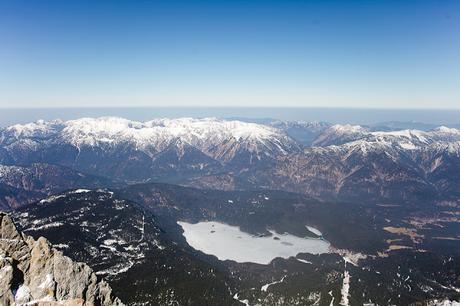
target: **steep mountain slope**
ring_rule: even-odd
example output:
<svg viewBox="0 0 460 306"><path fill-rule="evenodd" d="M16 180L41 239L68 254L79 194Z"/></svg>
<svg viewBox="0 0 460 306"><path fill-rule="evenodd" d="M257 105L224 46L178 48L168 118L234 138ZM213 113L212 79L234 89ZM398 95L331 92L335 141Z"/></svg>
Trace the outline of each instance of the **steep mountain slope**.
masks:
<svg viewBox="0 0 460 306"><path fill-rule="evenodd" d="M267 123L267 124L281 130L285 131L290 137L294 139L299 143L306 146L311 146L315 140L320 135L332 125L326 122L316 122L294 121L271 121Z"/></svg>
<svg viewBox="0 0 460 306"><path fill-rule="evenodd" d="M443 127L427 132L408 130L389 132L371 132L359 126L340 126L336 125L323 132L315 141L318 146L308 147L302 151L280 156L272 164L236 173L223 173L215 175L207 175L190 180L186 185L202 188L237 189L253 189L260 188L292 191L318 197L375 202L407 202L440 198L455 198L460 192L460 178L458 169L460 165L460 131Z"/></svg>
<svg viewBox="0 0 460 306"><path fill-rule="evenodd" d="M366 135L367 129L358 125L352 125L346 124L348 125L334 125L325 130L320 134L318 136L313 142L313 146L320 146L318 147L333 145L339 145L358 139L362 138Z"/></svg>
<svg viewBox="0 0 460 306"><path fill-rule="evenodd" d="M405 130L382 132L359 126L296 122L274 122L270 126L246 122L212 119L160 119L142 123L119 118L85 118L66 122L39 122L8 127L0 131L0 159L3 164L29 164L35 162L63 165L80 172L112 178L124 183L153 181L166 182L204 188L232 190L243 189L280 189L320 197L377 202L391 202L454 197L460 193L460 131L452 128L442 127L429 131ZM23 189L15 184L3 187L3 205L16 205L7 188ZM313 142L313 146L304 148L287 134L300 133L301 142ZM43 193L39 188L32 188L26 192ZM30 196L35 199L33 194L24 193L23 198ZM81 187L79 183L67 187Z"/></svg>
<svg viewBox="0 0 460 306"><path fill-rule="evenodd" d="M85 259L99 273L110 281L115 293L130 305L165 305L169 304L188 305L241 305L234 294L252 294L255 299L261 298L262 304L269 305L273 301L283 301L288 294L291 301L306 301L310 290L334 290L334 294L338 295L340 279L327 280L325 271L342 268L336 263L337 255L308 259L314 261L325 262L326 266L318 270L294 259L263 266L256 264L239 264L232 262L222 262L211 256L205 255L193 249L185 242L181 228L176 222L180 217L183 221L193 216L197 220L217 214L233 222L264 203L270 203L264 210L264 221L256 223L254 227L250 226L252 218L241 223L252 231L266 231L266 224L272 224L283 208L279 200L286 197L281 193L261 197L264 193L205 191L168 185L147 184L145 188L139 185L132 189L114 192L77 190L54 196L17 211L15 215L26 232L34 236L45 235L66 254L74 258ZM290 293L282 291L275 294L270 290L251 292L251 287L262 287L283 273L298 275L288 282L313 284ZM122 200L117 194L135 197L141 190L148 204L142 206L130 201ZM228 204L229 197L234 197L235 205L242 207L233 214ZM292 194L292 202L303 197ZM273 206L279 206L277 211L270 212ZM221 202L220 209L214 205ZM326 294L325 302L331 298ZM306 232L305 226L298 226ZM258 220L263 215L257 214Z"/></svg>
<svg viewBox="0 0 460 306"><path fill-rule="evenodd" d="M22 203L27 203L35 201L43 196L40 192L26 191L12 187L3 183L0 183L0 209L3 211L8 211L12 209L20 207Z"/></svg>
<svg viewBox="0 0 460 306"><path fill-rule="evenodd" d="M111 187L116 186L111 180L91 175L81 173L68 168L56 165L44 164L33 164L29 166L10 166L0 165L0 208L7 210L16 208L31 203L48 195L62 191L75 188L88 188Z"/></svg>
<svg viewBox="0 0 460 306"><path fill-rule="evenodd" d="M182 174L176 169L167 170L167 166L159 171L157 164L165 159L163 152L179 150L188 169L199 169L201 174L214 170L220 170L226 167L245 167L262 162L275 159L278 155L283 155L300 149L295 141L279 130L268 126L237 121L227 121L210 118L204 119L159 119L142 123L119 118L85 118L64 122L39 122L23 125L14 125L0 131L0 164L27 164L38 162L64 165L84 172L118 178L129 181L139 181ZM160 161L156 162L157 157Z"/></svg>
<svg viewBox="0 0 460 306"><path fill-rule="evenodd" d="M275 170L269 175L277 180L270 183L272 187L282 186L286 189L321 196L335 196L346 199L359 199L363 197L378 200L400 200L405 201L458 194L460 177L455 170L460 164L460 131L454 129L440 128L429 132L413 131L408 130L395 132L365 132L356 127L343 135L343 129L332 137L330 131L320 140L344 143L338 146L323 142L324 147L306 148L303 153L280 158Z"/></svg>
<svg viewBox="0 0 460 306"><path fill-rule="evenodd" d="M0 213L0 304L5 306L12 305L104 305L109 306L122 304L118 298L114 298L110 287L104 280L99 280L92 270L86 264L73 262L72 260L53 248L45 238L41 237L36 240L19 232L8 215Z"/></svg>
<svg viewBox="0 0 460 306"><path fill-rule="evenodd" d="M109 281L115 293L127 304L134 305L229 305L237 304L229 292L231 288L231 281L214 267L194 255L193 250L183 247L175 241L175 232L171 230L169 221L163 220L138 204L121 198L108 191L75 190L52 196L17 211L14 215L24 232L34 237L45 236L66 255L76 260L88 263L96 273ZM177 224L173 223L173 228L178 228ZM164 230L163 223L168 226Z"/></svg>

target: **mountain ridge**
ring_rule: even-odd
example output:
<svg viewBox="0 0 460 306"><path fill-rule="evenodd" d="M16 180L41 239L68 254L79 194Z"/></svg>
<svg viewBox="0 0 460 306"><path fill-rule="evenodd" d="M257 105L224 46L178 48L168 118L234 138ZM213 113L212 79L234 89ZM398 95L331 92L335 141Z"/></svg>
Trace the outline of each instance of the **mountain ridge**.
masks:
<svg viewBox="0 0 460 306"><path fill-rule="evenodd" d="M304 193L311 196L342 197L353 199L369 198L373 201L407 201L414 194L430 198L460 194L460 178L455 169L460 169L460 130L441 126L429 131L412 130L378 131L368 127L347 125L329 125L324 123L286 122L276 122L261 124L212 118L198 119L189 118L171 119L156 119L144 122L131 121L123 118L101 117L65 121L38 122L10 127L0 130L0 165L29 165L35 163L60 165L82 173L114 179L121 183L164 182L205 188L232 189L257 189L272 188ZM288 134L298 133L296 140Z"/></svg>

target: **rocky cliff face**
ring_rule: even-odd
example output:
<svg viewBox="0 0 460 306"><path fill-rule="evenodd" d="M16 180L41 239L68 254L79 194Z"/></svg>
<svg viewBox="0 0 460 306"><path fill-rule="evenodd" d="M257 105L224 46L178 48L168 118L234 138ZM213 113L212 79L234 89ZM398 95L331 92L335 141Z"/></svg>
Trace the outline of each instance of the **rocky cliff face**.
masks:
<svg viewBox="0 0 460 306"><path fill-rule="evenodd" d="M87 306L98 305L123 305L118 298L114 298L110 286L104 281L99 281L90 267L83 263L76 263L53 248L45 238L41 237L36 240L18 231L10 217L4 213L0 213L0 305L4 306L15 305L83 305Z"/></svg>

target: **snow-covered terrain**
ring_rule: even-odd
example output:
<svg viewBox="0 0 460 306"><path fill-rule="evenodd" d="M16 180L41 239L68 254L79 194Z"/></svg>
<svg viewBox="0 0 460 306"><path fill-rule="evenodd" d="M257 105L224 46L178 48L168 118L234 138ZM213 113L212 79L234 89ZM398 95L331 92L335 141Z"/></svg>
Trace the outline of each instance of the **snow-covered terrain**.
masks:
<svg viewBox="0 0 460 306"><path fill-rule="evenodd" d="M103 117L99 118L83 118L64 122L60 121L46 122L42 121L21 125L13 125L3 130L0 134L0 144L5 142L14 143L21 140L21 145L27 146L26 139L31 139L29 146L36 146L38 141L57 142L70 144L78 148L85 146L98 146L111 147L122 144L128 144L137 150L141 150L152 155L167 148L171 143L179 141L197 148L214 157L226 158L225 154L217 147L224 146L231 151L234 142L241 144L246 149L254 152L264 150L268 152L282 154L295 145L294 141L278 129L264 125L233 120L221 120L214 118L195 119L191 118L167 119L157 119L145 122L132 121L127 119L115 117Z"/></svg>
<svg viewBox="0 0 460 306"><path fill-rule="evenodd" d="M417 148L421 149L427 146L446 144L451 143L457 146L460 141L460 131L454 128L449 128L442 126L430 131L411 130L411 129L392 131L371 131L365 127L348 125L334 125L325 131L315 140L314 145L324 147L334 145L338 146L342 145L353 146L361 145L364 143L370 144L377 148L387 145L396 146L402 149L411 150Z"/></svg>
<svg viewBox="0 0 460 306"><path fill-rule="evenodd" d="M270 236L264 237L254 236L247 233L243 232L237 227L213 221L214 222L201 222L194 224L183 222L177 222L183 228L185 238L190 246L207 254L215 255L220 260L232 260L238 262L250 262L262 264L267 264L277 257L287 258L302 253L320 254L329 252L329 243L321 239L317 239L303 238L288 234L278 234L272 231Z"/></svg>
<svg viewBox="0 0 460 306"><path fill-rule="evenodd" d="M415 146L428 145L437 142L460 142L460 131L456 129L442 126L430 131L410 130L386 131L372 131L368 128L357 125L332 125L315 123L277 122L267 125L235 120L223 120L215 118L187 118L169 119L165 118L142 122L134 121L117 117L101 117L99 118L83 118L75 120L65 121L56 120L47 122L42 120L32 123L14 125L0 130L0 144L4 146L17 146L35 148L44 142L61 142L70 144L76 147L89 146L113 146L121 144L129 144L135 148L153 154L164 149L173 142L179 140L201 150L210 155L218 155L216 146L226 145L229 150L229 140L242 144L250 151L257 151L265 148L269 152L286 153L297 146L292 138L284 132L293 126L314 131L318 133L313 145L323 147L333 145L341 145L358 141L363 141L371 143L399 143L401 148L411 149Z"/></svg>

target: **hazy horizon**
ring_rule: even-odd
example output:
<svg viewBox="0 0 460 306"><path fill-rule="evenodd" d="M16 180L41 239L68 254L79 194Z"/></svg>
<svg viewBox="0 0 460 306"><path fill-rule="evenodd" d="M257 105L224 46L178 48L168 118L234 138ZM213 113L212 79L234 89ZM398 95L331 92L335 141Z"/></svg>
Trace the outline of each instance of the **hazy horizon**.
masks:
<svg viewBox="0 0 460 306"><path fill-rule="evenodd" d="M209 117L214 117L226 119L243 119L259 121L266 119L293 121L322 121L337 124L353 124L370 125L385 122L404 122L421 123L439 126L443 125L460 127L460 110L452 109L448 110L438 109L388 109L354 108L290 107L210 107L114 107L110 108L98 107L62 108L56 107L54 108L3 108L0 113L0 126L6 126L18 123L26 123L41 120L52 120L56 119L69 120L84 117L96 117L113 116L126 118L131 120L142 121L163 117L173 118L186 117L194 117L198 118Z"/></svg>

